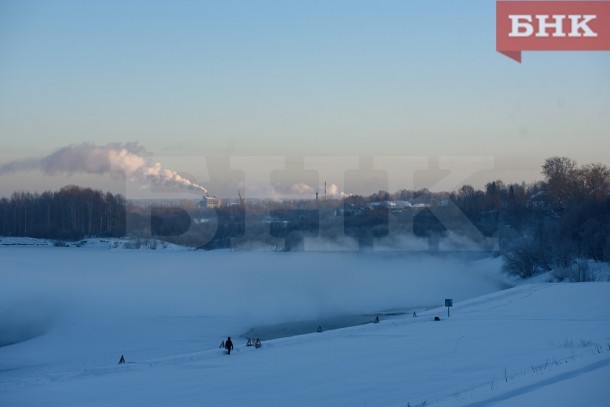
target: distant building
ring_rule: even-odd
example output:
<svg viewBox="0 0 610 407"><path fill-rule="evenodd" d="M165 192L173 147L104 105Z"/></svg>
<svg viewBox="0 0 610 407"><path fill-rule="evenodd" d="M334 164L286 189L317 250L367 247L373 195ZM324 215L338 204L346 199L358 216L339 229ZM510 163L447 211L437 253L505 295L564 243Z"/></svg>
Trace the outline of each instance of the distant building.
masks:
<svg viewBox="0 0 610 407"><path fill-rule="evenodd" d="M552 205L548 198L547 194L543 191L539 191L534 194L529 198L527 203L530 208L541 210L547 210L552 209Z"/></svg>
<svg viewBox="0 0 610 407"><path fill-rule="evenodd" d="M201 201L201 207L206 208L216 208L220 207L221 203L220 199L214 196L203 196L202 200Z"/></svg>
<svg viewBox="0 0 610 407"><path fill-rule="evenodd" d="M426 203L411 203L410 201L402 200L397 201L381 201L371 202L365 205L370 209L378 208L383 207L387 208L391 210L399 209L412 208L423 208L430 207L430 204Z"/></svg>

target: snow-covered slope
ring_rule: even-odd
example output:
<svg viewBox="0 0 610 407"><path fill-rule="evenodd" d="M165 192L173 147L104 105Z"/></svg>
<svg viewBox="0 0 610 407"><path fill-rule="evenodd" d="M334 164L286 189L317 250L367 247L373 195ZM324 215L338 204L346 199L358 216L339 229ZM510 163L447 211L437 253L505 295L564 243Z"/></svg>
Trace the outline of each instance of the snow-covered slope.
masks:
<svg viewBox="0 0 610 407"><path fill-rule="evenodd" d="M610 405L610 392L605 384L610 374L610 283L524 285L498 292L498 279L493 260L455 266L433 260L349 255L230 253L101 251L78 248L14 248L1 252L3 286L0 291L3 326L10 326L8 314L45 325L29 339L0 348L0 405L260 405L398 406L433 405L536 405L551 396L556 405ZM265 341L261 349L248 348L239 334L252 325L331 315L438 304L448 295L456 299L449 319L443 307L387 319L379 323ZM229 356L216 346L227 333L235 337L236 351ZM116 364L123 353L128 364ZM328 265L317 270L311 267L317 264Z"/></svg>

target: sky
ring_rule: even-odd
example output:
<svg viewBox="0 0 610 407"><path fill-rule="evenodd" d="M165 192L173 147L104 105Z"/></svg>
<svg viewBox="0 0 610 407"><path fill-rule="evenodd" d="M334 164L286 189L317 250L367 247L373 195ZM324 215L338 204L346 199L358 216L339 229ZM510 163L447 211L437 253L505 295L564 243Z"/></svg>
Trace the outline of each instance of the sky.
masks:
<svg viewBox="0 0 610 407"><path fill-rule="evenodd" d="M546 158L556 155L567 156L581 163L600 162L610 166L610 52L525 52L521 65L495 51L495 1L201 1L0 1L0 165L48 155L63 147L82 144L137 143L157 162L222 196L236 196L238 187L248 196L273 194L273 171L285 171L295 184L306 177L311 185L304 196L309 197L326 182L349 193L350 178L373 178L381 171L380 181L353 187L359 192L425 186L435 189L456 189L465 182L478 186L497 177L508 182L540 180L540 167ZM22 171L0 173L0 196L9 196L15 190L43 191L69 184L82 184L134 196L152 194L108 174L46 173L36 169ZM456 175L438 183L424 173L441 169Z"/></svg>

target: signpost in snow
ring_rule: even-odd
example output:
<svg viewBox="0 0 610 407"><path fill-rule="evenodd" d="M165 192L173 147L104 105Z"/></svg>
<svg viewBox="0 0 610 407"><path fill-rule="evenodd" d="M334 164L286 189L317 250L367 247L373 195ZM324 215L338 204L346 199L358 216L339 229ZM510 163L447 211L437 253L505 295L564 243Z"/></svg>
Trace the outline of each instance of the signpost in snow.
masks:
<svg viewBox="0 0 610 407"><path fill-rule="evenodd" d="M454 306L453 305L453 299L445 299L445 306L447 307L448 313L448 318L450 315L450 307Z"/></svg>

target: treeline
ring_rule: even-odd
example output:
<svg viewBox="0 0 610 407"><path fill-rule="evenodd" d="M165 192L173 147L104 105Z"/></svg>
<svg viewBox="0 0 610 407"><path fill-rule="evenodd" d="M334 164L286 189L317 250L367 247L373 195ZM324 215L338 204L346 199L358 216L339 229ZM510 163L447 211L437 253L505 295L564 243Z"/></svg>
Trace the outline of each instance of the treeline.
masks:
<svg viewBox="0 0 610 407"><path fill-rule="evenodd" d="M455 192L433 193L425 189L414 191L404 190L391 194L383 190L368 197L349 197L345 199L346 207L361 207L377 202L404 200L427 205L425 209L407 211L412 221L405 230L410 230L415 236L437 235L442 237L451 232L467 238L473 237L466 226L471 225L484 236L499 239L499 253L503 256L505 270L525 278L549 270L572 270L579 268L576 279L583 280L588 279L582 272L582 259L610 262L610 168L599 163L580 165L566 157L553 157L546 160L542 168L543 180L534 183L506 184L499 180L487 183L483 189L477 189L467 184ZM396 211L389 210L390 220Z"/></svg>
<svg viewBox="0 0 610 407"><path fill-rule="evenodd" d="M0 236L21 236L67 240L74 240L81 239L86 236L105 237L116 237L125 235L126 204L123 196L75 186L67 186L58 191L39 193L16 192L9 199L5 198L0 199Z"/></svg>
<svg viewBox="0 0 610 407"><path fill-rule="evenodd" d="M570 267L580 259L592 259L598 261L610 261L610 170L602 164L580 165L564 156L547 159L542 168L544 179L538 182L506 184L499 180L487 183L481 190L466 184L456 192L432 192L426 189L391 192L380 191L369 196L349 196L341 200L270 202L242 207L229 207L192 212L194 221L188 232L183 236L172 239L179 243L201 241L200 247L207 249L256 246L256 242L269 245L278 244L280 250L302 250L304 238L320 237L338 245L348 237L356 239L361 248L374 246L376 240L399 247L405 236L428 238L432 247L451 234L464 242L469 251L478 246L482 250L493 250L487 244L496 240L507 271L524 277L555 268Z"/></svg>
<svg viewBox="0 0 610 407"><path fill-rule="evenodd" d="M58 191L39 194L16 193L9 199L0 199L0 235L74 240L86 237L116 237L126 235L143 238L153 237L179 244L206 249L230 248L247 249L263 245L289 251L304 249L304 239L318 237L339 247L349 238L358 242L360 248L372 247L378 242L409 250L404 244L404 236L428 239L431 251L448 238L490 251L489 242L497 241L507 271L525 277L551 269L570 268L583 259L610 261L610 170L602 164L579 165L567 157L553 157L546 160L542 168L543 180L534 183L506 184L501 181L488 182L482 190L466 185L454 192L431 192L426 189L393 192L381 191L369 196L349 196L339 200L298 200L286 202L265 201L214 208L199 208L193 203L179 207L129 205L122 196L70 185Z"/></svg>
<svg viewBox="0 0 610 407"><path fill-rule="evenodd" d="M527 201L526 207L517 207L507 211L500 224L498 233L506 270L524 277L552 269L572 270L582 259L591 259L597 261L610 261L610 170L602 164L579 165L574 161L565 157L554 157L547 160L541 169L545 179L524 191ZM585 281L587 277L581 267L576 280Z"/></svg>

